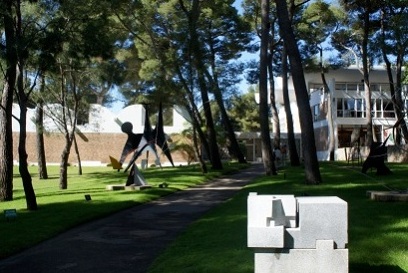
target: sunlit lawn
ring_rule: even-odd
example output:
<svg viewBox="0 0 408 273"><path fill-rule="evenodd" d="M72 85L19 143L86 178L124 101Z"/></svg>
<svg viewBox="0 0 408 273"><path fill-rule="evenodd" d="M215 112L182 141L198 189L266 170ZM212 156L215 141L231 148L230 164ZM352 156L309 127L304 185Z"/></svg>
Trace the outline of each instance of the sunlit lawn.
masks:
<svg viewBox="0 0 408 273"><path fill-rule="evenodd" d="M53 236L78 224L102 217L125 208L149 201L196 184L202 183L207 180L222 174L218 171L211 171L204 176L197 166L188 166L172 168L150 168L143 171L143 175L152 188L141 191L109 191L105 189L108 184L122 184L126 182L127 173L117 172L108 167L84 167L82 175L78 175L77 167L69 167L68 190L59 190L58 166L50 166L48 170L50 178L46 180L38 180L37 167L30 167L38 205L38 211L27 211L21 179L18 174L17 167L14 171L14 180L13 201L7 202L0 202L0 258L3 258ZM2 211L6 209L16 209L18 214L16 221L6 221ZM234 163L225 163L223 172L234 171L245 166ZM169 183L167 188L157 187L164 182ZM88 193L91 197L91 202L84 199Z"/></svg>
<svg viewBox="0 0 408 273"><path fill-rule="evenodd" d="M366 190L386 190L384 184L397 188L408 189L408 165L398 164L388 164L393 172L392 176L378 177L373 173L364 176L360 171L360 167L337 163L321 163L321 171L324 183L317 186L308 186L303 183L304 177L302 168L288 168L280 172L278 176L261 178L249 185L232 199L208 213L205 217L196 222L182 235L158 258L150 269L149 273L160 272L224 272L245 273L254 272L254 261L253 250L246 247L246 209L248 192L257 192L261 194L286 194L320 196L338 196L348 202L349 220L349 261L350 273L397 273L408 272L408 202L378 202L370 200L366 195Z"/></svg>

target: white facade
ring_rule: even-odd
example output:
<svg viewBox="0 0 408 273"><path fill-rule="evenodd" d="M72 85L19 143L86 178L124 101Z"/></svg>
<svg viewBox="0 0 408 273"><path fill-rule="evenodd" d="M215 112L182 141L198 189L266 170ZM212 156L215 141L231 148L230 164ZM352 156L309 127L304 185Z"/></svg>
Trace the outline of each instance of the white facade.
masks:
<svg viewBox="0 0 408 273"><path fill-rule="evenodd" d="M78 130L84 133L90 132L99 133L121 133L121 124L125 122L131 122L133 126L133 133L142 133L144 129L145 113L143 105L132 105L124 108L116 114L105 107L97 104L91 104L87 124L77 125ZM174 109L173 110L172 126L164 126L164 130L166 134L179 133L190 126L189 125L185 118ZM45 111L44 120L44 127L47 132L54 132L59 130L56 123L52 117L52 113L58 112L59 106L57 105L48 105L44 107ZM28 109L27 116L27 132L36 132L35 119L35 109ZM20 114L20 109L18 105L14 103L13 108L13 115L18 118ZM14 132L19 132L20 128L17 120L13 119L12 127ZM153 128L157 125L151 124Z"/></svg>
<svg viewBox="0 0 408 273"><path fill-rule="evenodd" d="M329 156L329 150L328 146L330 133L329 130L329 113L331 113L334 130L336 153L336 159L344 160L346 156L344 147L352 147L355 143L356 138L363 140L365 134L364 132L367 122L365 110L364 88L363 77L360 71L355 66L344 69L332 70L325 74L326 81L328 82L330 90L330 94L324 94L322 81L320 73L305 73L305 79L307 88L310 95L310 104L314 121L316 144L318 147L318 156L319 160L328 160ZM392 127L396 121L390 93L389 82L386 71L383 67L375 67L370 72L370 86L372 94L373 116L373 123L378 141L383 141L390 133ZM286 116L283 107L282 84L282 79L278 77L275 81L275 93L276 101L280 108L279 115L281 132L286 134ZM292 78L289 78L288 86L289 90L289 95L292 109L297 108L295 93ZM297 110L293 110L293 114L294 128L295 132L300 132L299 119ZM386 144L393 144L392 136Z"/></svg>

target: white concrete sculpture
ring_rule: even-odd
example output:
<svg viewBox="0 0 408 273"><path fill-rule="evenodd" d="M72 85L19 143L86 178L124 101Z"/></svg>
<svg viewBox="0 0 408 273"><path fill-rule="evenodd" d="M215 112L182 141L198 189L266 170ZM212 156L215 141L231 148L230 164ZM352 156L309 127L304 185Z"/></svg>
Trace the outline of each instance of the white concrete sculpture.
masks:
<svg viewBox="0 0 408 273"><path fill-rule="evenodd" d="M248 247L254 248L255 254L255 273L280 273L284 272L297 273L348 273L348 251L347 247L348 239L347 229L348 225L347 212L347 202L337 197L295 197L291 195L260 195L251 192L248 198Z"/></svg>

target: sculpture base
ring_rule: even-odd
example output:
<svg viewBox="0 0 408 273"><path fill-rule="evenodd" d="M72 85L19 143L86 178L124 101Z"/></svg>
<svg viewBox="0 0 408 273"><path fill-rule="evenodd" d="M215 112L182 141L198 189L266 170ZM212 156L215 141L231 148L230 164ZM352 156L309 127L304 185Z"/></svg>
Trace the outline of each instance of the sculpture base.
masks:
<svg viewBox="0 0 408 273"><path fill-rule="evenodd" d="M333 249L334 244L332 240L316 240L316 249L255 249L255 273L279 273L283 272L298 273L346 273L349 271L348 264L348 249Z"/></svg>
<svg viewBox="0 0 408 273"><path fill-rule="evenodd" d="M106 186L106 190L116 191L119 190L127 190L129 191L142 190L150 188L153 188L149 185L141 185L143 186L131 185L127 186L123 184L121 185L108 185Z"/></svg>
<svg viewBox="0 0 408 273"><path fill-rule="evenodd" d="M403 193L396 191L367 191L367 196L369 196L371 200L386 202L391 202L395 201L404 202L408 202L408 192L401 192Z"/></svg>

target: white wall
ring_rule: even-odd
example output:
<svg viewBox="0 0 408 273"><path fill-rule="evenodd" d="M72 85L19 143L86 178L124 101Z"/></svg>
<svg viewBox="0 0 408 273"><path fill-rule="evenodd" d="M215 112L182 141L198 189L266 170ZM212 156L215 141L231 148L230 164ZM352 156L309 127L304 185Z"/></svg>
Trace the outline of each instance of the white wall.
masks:
<svg viewBox="0 0 408 273"><path fill-rule="evenodd" d="M122 133L120 125L125 122L131 122L133 125L133 133L142 133L144 129L144 121L145 111L143 105L132 105L124 108L116 114L111 111L107 108L103 106L95 104L90 105L89 118L89 124L79 125L78 129L83 132L114 133ZM164 126L164 130L166 134L177 133L189 127L189 124L177 111L173 110L173 126ZM50 113L54 113L58 112L59 106L55 105L48 105L45 109L49 114L44 116L44 124L46 131L50 132L54 131L58 131L58 127L50 116L51 114ZM27 116L27 132L35 132L36 129L35 124L35 109L28 109ZM20 112L19 105L15 104L13 106L13 115L19 118ZM13 119L12 127L14 132L19 132L20 128L17 120ZM153 129L156 125L152 124Z"/></svg>

